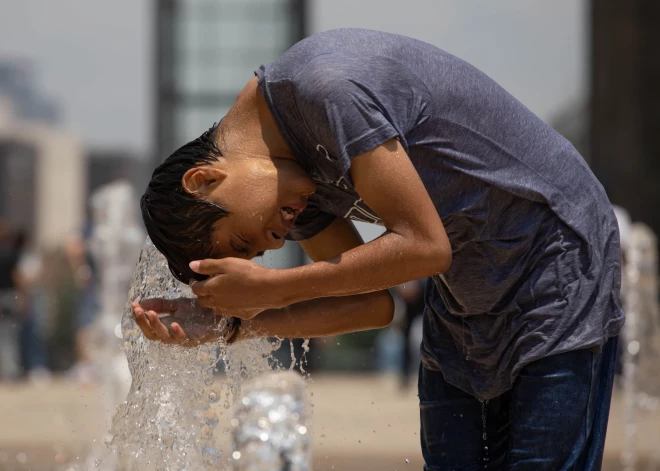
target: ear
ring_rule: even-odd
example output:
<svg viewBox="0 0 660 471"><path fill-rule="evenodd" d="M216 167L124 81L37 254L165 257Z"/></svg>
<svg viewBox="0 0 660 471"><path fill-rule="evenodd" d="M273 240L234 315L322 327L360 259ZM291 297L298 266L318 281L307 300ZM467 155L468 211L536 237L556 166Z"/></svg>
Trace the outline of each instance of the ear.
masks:
<svg viewBox="0 0 660 471"><path fill-rule="evenodd" d="M205 165L192 168L187 171L182 178L182 187L189 193L204 196L210 193L227 177L227 173L223 170L212 166Z"/></svg>

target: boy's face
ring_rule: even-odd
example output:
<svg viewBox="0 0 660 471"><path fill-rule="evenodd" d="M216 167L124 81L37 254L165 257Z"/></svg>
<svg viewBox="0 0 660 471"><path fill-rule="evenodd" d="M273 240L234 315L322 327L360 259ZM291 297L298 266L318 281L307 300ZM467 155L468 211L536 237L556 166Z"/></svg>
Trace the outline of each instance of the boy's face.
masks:
<svg viewBox="0 0 660 471"><path fill-rule="evenodd" d="M182 185L188 190L224 208L230 214L216 223L213 235L214 246L210 258L238 257L249 259L262 254L267 250L274 250L282 247L287 233L293 228L296 218L305 207L307 199L315 190L315 184L297 163L293 160L282 158L255 158L251 156L233 156L233 158L212 164L191 169L184 175Z"/></svg>

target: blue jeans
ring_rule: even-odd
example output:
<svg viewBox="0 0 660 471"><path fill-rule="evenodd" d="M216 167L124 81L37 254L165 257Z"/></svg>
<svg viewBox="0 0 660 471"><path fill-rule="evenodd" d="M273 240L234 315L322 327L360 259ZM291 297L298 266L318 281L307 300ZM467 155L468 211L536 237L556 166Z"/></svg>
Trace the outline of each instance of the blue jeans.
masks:
<svg viewBox="0 0 660 471"><path fill-rule="evenodd" d="M426 465L424 470L498 470L535 471L556 470L595 471L601 469L615 366L617 338L611 338L599 353L588 350L578 350L545 358L527 365L522 369L511 390L502 395L483 403L466 393L446 383L441 372L420 367L419 388L422 450Z"/></svg>

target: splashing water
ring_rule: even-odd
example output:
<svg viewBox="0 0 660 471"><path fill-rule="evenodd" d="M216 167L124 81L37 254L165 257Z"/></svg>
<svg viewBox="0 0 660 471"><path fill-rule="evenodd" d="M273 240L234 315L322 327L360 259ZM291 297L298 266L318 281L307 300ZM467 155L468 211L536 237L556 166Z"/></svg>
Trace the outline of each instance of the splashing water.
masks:
<svg viewBox="0 0 660 471"><path fill-rule="evenodd" d="M304 380L295 373L285 372L261 376L245 385L243 395L234 411L233 426L234 449L232 456L235 471L267 471L276 470L299 471L309 471L309 448L310 442L309 427L311 419L305 400L306 393Z"/></svg>
<svg viewBox="0 0 660 471"><path fill-rule="evenodd" d="M482 439L484 443L483 452L482 458L484 463L484 468L488 468L489 456L489 449L487 443L488 438L487 433L487 414L489 402L488 400L480 400L481 406L482 430Z"/></svg>
<svg viewBox="0 0 660 471"><path fill-rule="evenodd" d="M188 470L230 469L231 455L228 432L220 433L220 419L236 398L240 397L241 381L272 371L271 355L274 347L265 339L251 340L227 347L222 341L193 348L165 345L145 339L135 322L128 302L122 320L123 344L132 377L132 384L126 400L119 407L114 417L111 432L106 438L108 453L99 461L101 469L181 471ZM164 258L148 239L140 256L129 293L129 302L158 297L169 299L183 297L190 298L194 297L189 287L178 282L171 275ZM219 360L223 360L226 379L219 385L213 380ZM218 325L221 330L226 324L225 320Z"/></svg>

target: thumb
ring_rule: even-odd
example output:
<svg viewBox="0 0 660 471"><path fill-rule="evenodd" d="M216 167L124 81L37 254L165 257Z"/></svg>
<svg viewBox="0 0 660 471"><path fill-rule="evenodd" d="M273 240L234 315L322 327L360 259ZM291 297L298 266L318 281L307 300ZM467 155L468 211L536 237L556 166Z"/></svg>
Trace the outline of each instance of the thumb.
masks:
<svg viewBox="0 0 660 471"><path fill-rule="evenodd" d="M223 260L206 259L199 261L194 261L190 262L189 266L194 272L205 275L214 275L219 274L224 272L222 268L224 264L223 265Z"/></svg>

